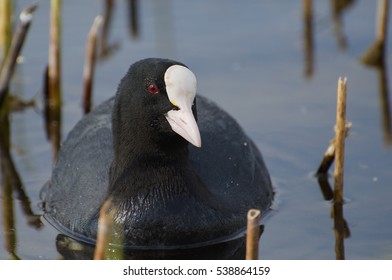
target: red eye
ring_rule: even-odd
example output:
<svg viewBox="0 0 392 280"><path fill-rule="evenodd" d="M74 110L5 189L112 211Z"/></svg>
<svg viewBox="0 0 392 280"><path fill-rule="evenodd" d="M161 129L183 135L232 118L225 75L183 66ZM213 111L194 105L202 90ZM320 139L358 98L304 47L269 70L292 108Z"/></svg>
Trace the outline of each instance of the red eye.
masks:
<svg viewBox="0 0 392 280"><path fill-rule="evenodd" d="M154 84L149 84L147 88L148 88L148 91L152 94L156 94L158 91L158 87Z"/></svg>

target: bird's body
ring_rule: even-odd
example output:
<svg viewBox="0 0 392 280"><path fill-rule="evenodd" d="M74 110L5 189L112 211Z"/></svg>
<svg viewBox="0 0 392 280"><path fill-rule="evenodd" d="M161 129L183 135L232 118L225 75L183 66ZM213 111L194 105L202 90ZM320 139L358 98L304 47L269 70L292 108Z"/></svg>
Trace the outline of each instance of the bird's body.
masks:
<svg viewBox="0 0 392 280"><path fill-rule="evenodd" d="M194 104L194 96L188 97L188 116L181 115L184 107L180 98L172 94L176 89L170 88L173 81L177 84L186 79L186 85L181 85L181 91L193 91L192 76L182 64L170 60L148 59L134 64L121 82L116 96L99 106L81 120L70 133L63 145L50 182L45 191L45 212L49 220L64 232L82 241L93 242L96 237L98 215L103 202L110 197L114 211L114 222L123 229L124 244L129 247L152 248L188 247L222 241L245 227L247 209L256 208L264 211L270 207L273 197L273 192L268 171L257 148L232 117L206 98L198 96ZM195 115L197 110L197 125L188 120L189 115ZM178 128L177 124L187 127L185 132ZM188 141L195 145L188 145ZM179 75L180 82L176 80Z"/></svg>

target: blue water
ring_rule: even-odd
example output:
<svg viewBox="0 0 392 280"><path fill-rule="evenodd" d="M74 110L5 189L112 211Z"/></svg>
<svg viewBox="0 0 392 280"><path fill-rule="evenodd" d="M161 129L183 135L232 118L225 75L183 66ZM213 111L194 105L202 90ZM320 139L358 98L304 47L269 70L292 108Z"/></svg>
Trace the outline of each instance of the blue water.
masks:
<svg viewBox="0 0 392 280"><path fill-rule="evenodd" d="M197 76L199 93L208 96L233 115L255 141L263 154L277 191L276 203L272 214L264 221L265 229L260 242L260 257L264 259L335 259L335 238L331 213L331 202L324 200L314 174L334 132L337 81L339 76L346 76L348 80L347 118L353 124L346 142L344 188L345 196L344 213L351 235L344 240L346 259L392 259L392 205L389 200L392 196L392 146L387 144L383 127L380 92L379 72L360 63L359 59L375 39L376 1L355 1L342 15L342 30L347 42L346 49L340 49L335 29L329 1L313 1L313 75L305 76L304 22L301 1L212 1L148 0L138 2L139 37L130 36L127 1L116 1L108 43L118 45L111 55L97 64L94 88L94 104L98 104L114 94L119 80L132 62L150 56L174 58L187 64ZM34 212L39 214L39 192L43 184L50 178L53 153L45 135L40 92L42 85L42 74L47 62L49 1L41 1L22 53L24 61L18 68L11 87L12 93L27 99L35 98L38 107L11 114L12 156ZM103 11L103 1L83 1L63 0L62 75L63 109L62 116L62 135L63 139L83 114L81 106L82 76L86 37L95 16ZM38 230L29 225L15 194L13 200L15 226L12 230L16 237L14 252L21 259L56 259L61 258L55 247L56 230L46 223ZM2 213L0 220L0 259L12 258L12 253L6 245L3 216L13 213ZM17 1L15 10L19 11L31 1ZM391 46L387 44L387 66L391 65Z"/></svg>

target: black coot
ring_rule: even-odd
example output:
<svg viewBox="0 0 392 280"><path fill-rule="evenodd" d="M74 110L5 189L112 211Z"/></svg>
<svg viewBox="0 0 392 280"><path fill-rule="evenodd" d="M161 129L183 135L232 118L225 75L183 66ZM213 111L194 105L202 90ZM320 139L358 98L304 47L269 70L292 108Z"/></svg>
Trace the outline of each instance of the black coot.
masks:
<svg viewBox="0 0 392 280"><path fill-rule="evenodd" d="M248 209L257 208L264 211L269 208L273 199L273 191L269 175L260 153L254 144L245 134L235 120L209 100L200 96L196 97L196 78L184 64L171 60L150 58L134 63L120 82L116 96L97 107L74 127L63 144L49 184L44 188L45 217L61 231L79 240L94 243L100 209L104 201L110 196L115 214L114 223L123 229L124 245L132 248L174 248L189 247L223 241L244 228Z"/></svg>

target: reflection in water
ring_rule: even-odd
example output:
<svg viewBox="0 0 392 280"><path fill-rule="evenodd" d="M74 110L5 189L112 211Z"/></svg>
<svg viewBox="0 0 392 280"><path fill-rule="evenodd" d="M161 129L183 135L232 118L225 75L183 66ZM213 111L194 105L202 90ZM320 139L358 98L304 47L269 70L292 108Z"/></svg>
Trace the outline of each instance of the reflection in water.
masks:
<svg viewBox="0 0 392 280"><path fill-rule="evenodd" d="M9 96L9 86L16 63L31 23L33 11L37 8L35 4L23 10L20 16L20 21L14 35L2 68L0 88L0 156L2 205L5 249L9 254L11 259L19 259L16 253L17 241L16 237L14 204L13 193L16 192L17 197L21 204L23 213L26 217L29 225L39 229L42 225L40 221L40 217L34 214L31 208L30 200L27 196L17 171L13 162L10 150L11 145L10 142L11 137L10 132L9 112L11 108L10 106L14 105L16 98L11 99Z"/></svg>
<svg viewBox="0 0 392 280"><path fill-rule="evenodd" d="M328 176L330 176L326 173L321 173L317 175L317 177L318 183L323 196L324 200L329 201L331 201L333 198L333 192L328 180Z"/></svg>
<svg viewBox="0 0 392 280"><path fill-rule="evenodd" d="M332 206L331 213L332 211L332 216L334 223L335 246L335 255L337 260L344 260L345 258L344 242L345 234L345 226L347 226L343 216L343 202L341 201L335 201Z"/></svg>
<svg viewBox="0 0 392 280"><path fill-rule="evenodd" d="M376 32L376 38L374 43L373 43L362 57L362 62L367 65L379 67L385 59L385 49L386 43L387 31L389 12L389 4L388 0L379 0L378 5L377 25Z"/></svg>
<svg viewBox="0 0 392 280"><path fill-rule="evenodd" d="M104 0L104 4L103 21L101 37L101 54L100 56L102 57L109 53L108 40L108 36L112 20L113 8L114 4L114 0Z"/></svg>
<svg viewBox="0 0 392 280"><path fill-rule="evenodd" d="M351 233L343 214L343 207L344 201L333 201L333 191L328 180L328 174L318 174L317 177L320 189L322 193L325 200L333 202L331 206L331 217L334 223L335 248L335 255L337 260L345 259L344 243L344 239L350 237Z"/></svg>
<svg viewBox="0 0 392 280"><path fill-rule="evenodd" d="M136 0L128 0L129 8L128 6L129 13L129 17L128 15L129 21L129 26L130 34L132 38L138 38L139 34L139 26L138 19L139 21L138 14L138 1Z"/></svg>
<svg viewBox="0 0 392 280"><path fill-rule="evenodd" d="M374 43L369 48L362 57L361 60L365 65L376 68L378 72L379 76L380 106L381 108L382 120L384 135L384 143L387 145L392 145L392 133L391 114L389 104L389 93L386 57L386 42L389 12L389 4L388 0L379 0L378 5L378 17L377 15L378 22L376 32L376 38Z"/></svg>
<svg viewBox="0 0 392 280"><path fill-rule="evenodd" d="M331 0L332 11L332 15L334 24L334 30L337 37L339 47L344 51L347 47L347 40L345 35L344 34L343 29L342 16L346 9L347 9L352 6L355 2L355 0Z"/></svg>
<svg viewBox="0 0 392 280"><path fill-rule="evenodd" d="M304 28L304 40L305 62L305 67L304 74L306 78L311 78L313 74L314 70L314 53L313 48L314 50L313 35L313 1L311 0L303 0L303 6Z"/></svg>
<svg viewBox="0 0 392 280"><path fill-rule="evenodd" d="M116 52L120 46L120 42L109 43L109 36L113 19L113 15L115 4L115 0L104 0L103 15L103 21L100 41L99 59L106 59ZM128 13L129 30L131 38L136 39L139 37L139 33L138 0L127 0L129 15Z"/></svg>
<svg viewBox="0 0 392 280"><path fill-rule="evenodd" d="M57 155L60 148L61 136L61 105L55 106L51 106L51 98L49 94L49 86L48 71L48 67L45 68L43 82L44 110L44 116L45 130L47 138L50 142L52 147L53 157L53 163L57 159Z"/></svg>
<svg viewBox="0 0 392 280"><path fill-rule="evenodd" d="M241 260L245 259L246 243L244 236L239 238L222 243L201 247L189 249L154 250L143 250L139 249L135 250L124 250L122 259L237 259ZM92 259L94 254L94 247L90 245L82 243L62 234L58 234L56 242L57 251L62 255L64 259ZM119 248L112 247L108 250L116 251ZM260 232L263 232L264 227L260 225ZM112 255L118 256L115 251Z"/></svg>
<svg viewBox="0 0 392 280"><path fill-rule="evenodd" d="M10 133L9 125L9 121L8 116L2 116L0 119L0 150L1 172L2 199L2 203L4 235L4 246L6 250L9 254L12 259L19 259L15 252L16 244L16 234L14 222L14 205L12 195L12 187L11 176L9 176L9 172L11 168L9 158L9 149L10 145L9 140L9 131Z"/></svg>
<svg viewBox="0 0 392 280"><path fill-rule="evenodd" d="M17 242L16 237L16 232L14 220L14 207L13 192L16 192L18 200L21 204L23 213L26 217L28 224L34 228L39 229L42 225L39 215L35 215L32 210L30 200L25 191L18 173L13 162L10 152L10 130L8 116L0 118L0 152L1 172L3 216L5 239L5 248L10 255L12 259L19 259L15 251Z"/></svg>
<svg viewBox="0 0 392 280"><path fill-rule="evenodd" d="M387 67L385 61L383 61L380 67L377 68L378 73L379 77L380 102L384 135L384 143L387 145L392 145L392 133L391 114L389 98L388 77L387 71Z"/></svg>
<svg viewBox="0 0 392 280"><path fill-rule="evenodd" d="M54 160L56 160L60 146L61 136L61 99L62 101L61 92L61 18L62 2L59 0L52 0L50 7L50 35L49 46L47 78L44 87L46 91L46 97L45 112L47 123L46 127L47 129L47 135L50 142L51 142Z"/></svg>
<svg viewBox="0 0 392 280"><path fill-rule="evenodd" d="M314 32L313 19L313 0L303 0L303 20L304 24L303 35L303 43L305 55L304 56L304 74L306 78L312 78L314 71L314 37L313 30ZM338 40L338 44L341 49L346 49L347 45L347 41L345 36L343 32L342 16L345 11L355 3L355 0L331 0L332 12L332 16L334 24L334 29Z"/></svg>

